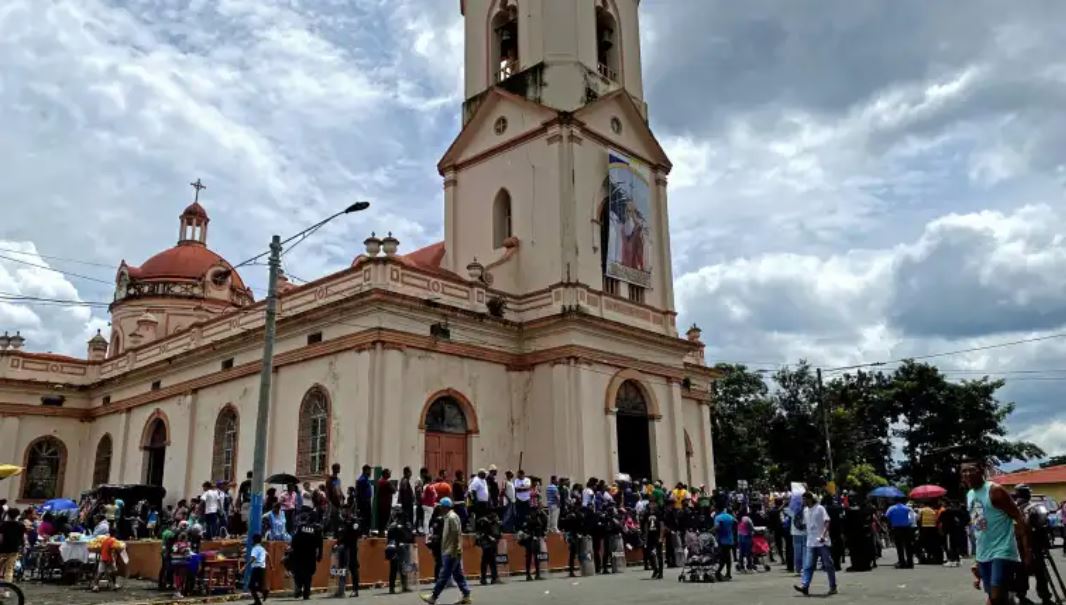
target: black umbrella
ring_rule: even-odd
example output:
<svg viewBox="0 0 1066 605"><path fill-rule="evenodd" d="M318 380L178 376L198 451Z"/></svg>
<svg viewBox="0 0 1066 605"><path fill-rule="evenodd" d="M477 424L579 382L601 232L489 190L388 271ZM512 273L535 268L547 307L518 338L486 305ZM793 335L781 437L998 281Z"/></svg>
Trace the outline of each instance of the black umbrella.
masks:
<svg viewBox="0 0 1066 605"><path fill-rule="evenodd" d="M297 477L291 474L283 473L279 473L272 475L266 479L266 484L294 485L298 485L299 481Z"/></svg>

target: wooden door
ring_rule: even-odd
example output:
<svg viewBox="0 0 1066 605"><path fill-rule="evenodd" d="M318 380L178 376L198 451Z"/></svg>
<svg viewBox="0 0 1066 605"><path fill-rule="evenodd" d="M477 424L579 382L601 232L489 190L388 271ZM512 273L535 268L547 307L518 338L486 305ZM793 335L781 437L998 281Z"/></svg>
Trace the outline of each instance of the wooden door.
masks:
<svg viewBox="0 0 1066 605"><path fill-rule="evenodd" d="M453 479L455 470L462 470L468 477L467 460L467 435L450 433L426 432L425 447L425 465L434 476L441 469L446 470L448 479Z"/></svg>

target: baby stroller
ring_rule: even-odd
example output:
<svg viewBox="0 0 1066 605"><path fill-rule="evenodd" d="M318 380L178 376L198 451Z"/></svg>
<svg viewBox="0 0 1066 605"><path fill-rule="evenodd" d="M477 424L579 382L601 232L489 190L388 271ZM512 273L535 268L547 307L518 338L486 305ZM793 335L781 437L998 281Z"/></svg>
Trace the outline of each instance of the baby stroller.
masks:
<svg viewBox="0 0 1066 605"><path fill-rule="evenodd" d="M706 582L711 583L715 582L715 567L718 557L718 546L716 540L711 532L705 531L698 533L689 529L685 536L685 548L686 554L679 578L679 582Z"/></svg>
<svg viewBox="0 0 1066 605"><path fill-rule="evenodd" d="M767 572L771 570L768 560L770 552L770 545L767 536L767 528L758 526L754 528L752 542L752 558L753 570L757 570L761 569Z"/></svg>

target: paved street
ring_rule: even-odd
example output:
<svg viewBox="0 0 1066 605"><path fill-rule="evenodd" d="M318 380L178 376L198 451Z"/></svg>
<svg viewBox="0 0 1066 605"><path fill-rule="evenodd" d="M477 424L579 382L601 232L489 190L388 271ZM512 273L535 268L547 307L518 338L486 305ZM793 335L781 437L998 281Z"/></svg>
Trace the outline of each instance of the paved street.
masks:
<svg viewBox="0 0 1066 605"><path fill-rule="evenodd" d="M550 603L610 604L615 605L657 603L669 603L673 605L704 604L710 601L748 605L796 604L801 599L790 587L796 580L776 566L772 572L753 575L736 576L732 582L715 584L682 584L677 581L677 570L668 570L667 580L649 581L647 572L632 567L623 574L605 577L568 579L559 573L544 581L529 583L515 579L503 586L489 587L474 586L475 603L527 605L546 605ZM984 603L981 593L972 589L968 565L958 569L920 566L913 570L897 570L885 566L868 573L840 574L840 595L832 599L840 602L886 605L903 603L953 605ZM131 581L127 588L118 593L94 594L84 590L55 586L25 585L29 604L37 605L70 605L111 603L166 602L171 600L148 588L148 583ZM415 594L390 596L379 588L361 593L374 602L403 604L420 602ZM826 588L825 574L816 574L813 591L818 597ZM458 601L458 591L451 589L445 593L442 604ZM289 595L275 594L274 601L293 602ZM1061 571L1066 565L1060 550L1055 555ZM312 600L329 599L324 595L315 595Z"/></svg>

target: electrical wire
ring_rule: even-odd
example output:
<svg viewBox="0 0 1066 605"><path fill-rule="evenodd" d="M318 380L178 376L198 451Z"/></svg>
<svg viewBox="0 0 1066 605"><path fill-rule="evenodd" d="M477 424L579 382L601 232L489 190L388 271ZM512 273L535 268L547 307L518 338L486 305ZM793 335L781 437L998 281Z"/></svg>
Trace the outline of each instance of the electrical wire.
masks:
<svg viewBox="0 0 1066 605"><path fill-rule="evenodd" d="M26 265L37 268L62 274L69 277L74 277L108 285L109 286L113 285L113 281L109 280L105 280L77 273L66 271L48 266L10 257L4 255L0 255L0 259L2 259L17 263Z"/></svg>
<svg viewBox="0 0 1066 605"><path fill-rule="evenodd" d="M88 261L59 256L42 254L34 252L28 252L12 248L0 247L0 251L5 252L38 257L44 259L55 260L90 266L95 266L110 269L115 269L114 265L97 262Z"/></svg>
<svg viewBox="0 0 1066 605"><path fill-rule="evenodd" d="M909 357L888 361L864 363L827 369L823 372L834 372L904 363L908 361L917 361L951 356L1013 346L1062 338L1066 338L1066 332L1048 335L969 348Z"/></svg>

